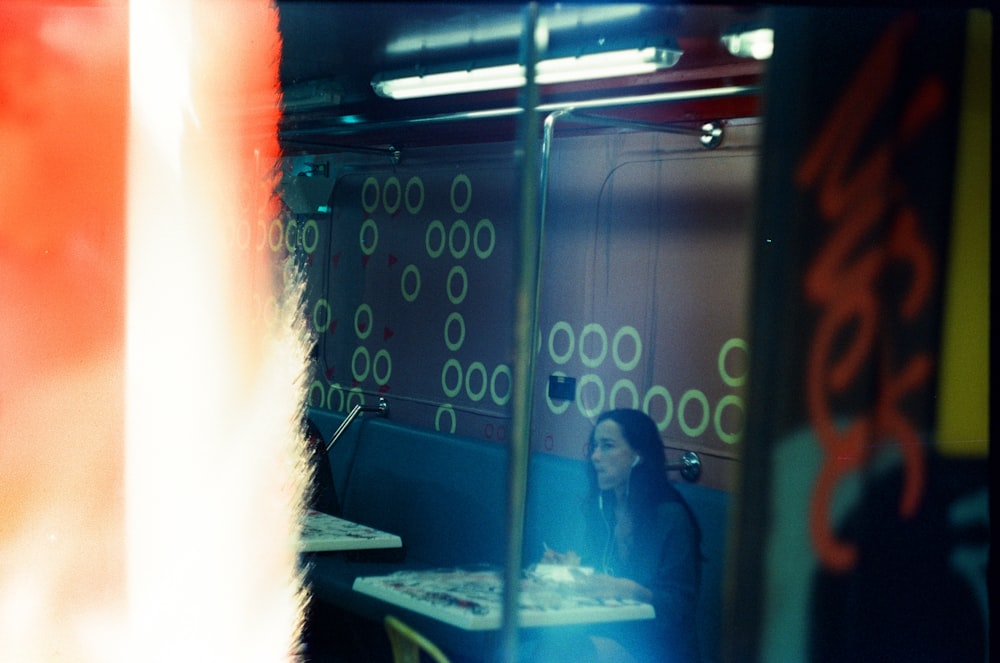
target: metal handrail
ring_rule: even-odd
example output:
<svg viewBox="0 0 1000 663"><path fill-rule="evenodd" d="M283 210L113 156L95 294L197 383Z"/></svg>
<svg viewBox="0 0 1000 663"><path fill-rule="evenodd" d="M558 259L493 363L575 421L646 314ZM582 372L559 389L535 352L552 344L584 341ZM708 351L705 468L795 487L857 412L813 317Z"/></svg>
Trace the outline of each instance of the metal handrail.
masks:
<svg viewBox="0 0 1000 663"><path fill-rule="evenodd" d="M546 114L562 110L578 111L613 108L753 95L762 93L762 85L733 85L732 86L679 90L571 101L563 101L540 104L531 109L535 112ZM370 131L382 131L424 125L444 124L458 122L497 119L518 116L525 112L525 107L504 107L471 111L460 111L394 120L386 120L360 124L356 123L285 129L279 131L279 139L283 141L315 135L332 136L355 135Z"/></svg>
<svg viewBox="0 0 1000 663"><path fill-rule="evenodd" d="M329 451L343 434L356 417L362 412L374 412L384 417L388 416L389 410L388 402L383 398L379 398L378 406L364 406L359 403L352 408L344 420L337 429L326 446L326 451Z"/></svg>

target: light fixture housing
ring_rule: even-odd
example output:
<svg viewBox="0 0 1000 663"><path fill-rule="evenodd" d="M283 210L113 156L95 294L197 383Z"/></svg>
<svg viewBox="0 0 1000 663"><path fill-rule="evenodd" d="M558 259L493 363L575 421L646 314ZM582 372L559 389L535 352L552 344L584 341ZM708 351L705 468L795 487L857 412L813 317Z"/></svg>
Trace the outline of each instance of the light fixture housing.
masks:
<svg viewBox="0 0 1000 663"><path fill-rule="evenodd" d="M505 63L478 67L472 66L444 71L377 75L371 82L374 92L383 98L406 99L516 88L526 83L525 66L514 63ZM547 59L536 64L535 80L541 85L645 74L676 65L684 52L672 41L656 46L645 46Z"/></svg>
<svg viewBox="0 0 1000 663"><path fill-rule="evenodd" d="M721 40L729 52L736 57L748 57L758 60L769 59L773 52L773 29L759 26L742 26L733 29L722 35Z"/></svg>

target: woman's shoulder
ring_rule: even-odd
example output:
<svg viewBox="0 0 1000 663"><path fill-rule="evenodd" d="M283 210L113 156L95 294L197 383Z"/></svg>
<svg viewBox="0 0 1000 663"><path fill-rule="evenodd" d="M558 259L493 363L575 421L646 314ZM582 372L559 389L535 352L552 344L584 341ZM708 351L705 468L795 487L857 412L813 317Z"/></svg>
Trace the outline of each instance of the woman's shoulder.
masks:
<svg viewBox="0 0 1000 663"><path fill-rule="evenodd" d="M689 507L683 501L670 499L665 499L656 503L653 510L657 516L675 518L680 518L687 519L691 516Z"/></svg>
<svg viewBox="0 0 1000 663"><path fill-rule="evenodd" d="M669 497L658 501L652 511L653 517L661 527L680 528L697 530L697 523L689 506L678 493L676 497Z"/></svg>

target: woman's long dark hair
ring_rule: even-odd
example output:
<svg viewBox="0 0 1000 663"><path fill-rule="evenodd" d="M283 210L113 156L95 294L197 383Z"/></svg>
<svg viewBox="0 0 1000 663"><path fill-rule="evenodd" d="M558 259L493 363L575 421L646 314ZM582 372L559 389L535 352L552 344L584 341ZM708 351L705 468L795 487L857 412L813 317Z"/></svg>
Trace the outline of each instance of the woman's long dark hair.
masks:
<svg viewBox="0 0 1000 663"><path fill-rule="evenodd" d="M596 445L596 427L605 420L610 420L618 424L625 440L643 460L632 469L627 495L628 507L639 522L650 522L658 504L664 501L677 501L685 506L697 527L697 522L685 500L670 483L666 475L666 455L658 429L654 421L643 411L632 409L616 409L602 413L596 421L590 435L588 447L588 461ZM591 497L596 500L601 494L594 468L590 463L588 473ZM604 498L613 500L613 494L607 493Z"/></svg>

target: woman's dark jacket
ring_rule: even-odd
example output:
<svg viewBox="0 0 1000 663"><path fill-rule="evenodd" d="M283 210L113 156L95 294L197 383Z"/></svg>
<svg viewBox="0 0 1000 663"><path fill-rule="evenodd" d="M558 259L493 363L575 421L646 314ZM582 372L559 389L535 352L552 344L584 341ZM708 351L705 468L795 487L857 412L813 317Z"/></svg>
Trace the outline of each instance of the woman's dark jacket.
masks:
<svg viewBox="0 0 1000 663"><path fill-rule="evenodd" d="M696 622L696 613L701 561L699 530L690 510L679 493L671 486L667 486L660 499L644 517L637 518L633 524L634 538L629 559L619 559L613 536L615 525L614 512L609 493L604 493L603 506L595 499L589 500L584 509L586 524L586 543L581 554L582 565L593 566L596 572L632 579L653 592L652 602L656 612L655 620L624 622L603 627L601 633L625 646L639 661L662 663L697 663L699 656Z"/></svg>

